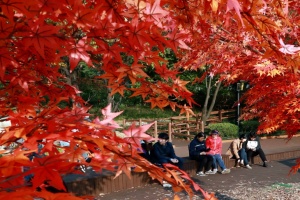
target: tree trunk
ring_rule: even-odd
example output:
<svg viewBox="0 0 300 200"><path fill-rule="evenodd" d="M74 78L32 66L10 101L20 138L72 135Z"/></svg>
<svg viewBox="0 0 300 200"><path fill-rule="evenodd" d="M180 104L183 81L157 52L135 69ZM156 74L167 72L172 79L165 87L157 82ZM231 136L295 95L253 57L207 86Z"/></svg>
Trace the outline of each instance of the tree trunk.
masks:
<svg viewBox="0 0 300 200"><path fill-rule="evenodd" d="M208 82L206 96L202 111L202 115L201 120L203 121L203 125L205 126L207 121L209 118L212 111L214 107L219 90L222 83L223 82L219 80L216 86L216 88L211 101L209 101L212 87L212 81L213 77L209 77L209 81Z"/></svg>
<svg viewBox="0 0 300 200"><path fill-rule="evenodd" d="M109 88L107 88L108 92L107 99L108 104L112 103L111 104L112 112L114 112L118 111L120 105L122 101L122 97L120 97L118 101L115 101L114 95L113 97L111 94L111 89Z"/></svg>

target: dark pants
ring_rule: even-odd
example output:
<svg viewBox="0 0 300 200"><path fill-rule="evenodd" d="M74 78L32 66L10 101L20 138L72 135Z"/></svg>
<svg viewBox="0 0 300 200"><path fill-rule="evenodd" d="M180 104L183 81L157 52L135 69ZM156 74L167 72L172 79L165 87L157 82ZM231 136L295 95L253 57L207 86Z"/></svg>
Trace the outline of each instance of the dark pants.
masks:
<svg viewBox="0 0 300 200"><path fill-rule="evenodd" d="M252 158L258 155L259 155L261 159L263 162L267 161L266 157L262 149L260 148L258 149L255 150L257 151L253 151L249 149L248 151L247 149L247 157L249 162L250 162Z"/></svg>
<svg viewBox="0 0 300 200"><path fill-rule="evenodd" d="M212 166L213 161L213 157L209 155L199 155L195 157L195 159L198 163L197 173L198 172L203 171L203 167L205 171L205 172L210 170Z"/></svg>

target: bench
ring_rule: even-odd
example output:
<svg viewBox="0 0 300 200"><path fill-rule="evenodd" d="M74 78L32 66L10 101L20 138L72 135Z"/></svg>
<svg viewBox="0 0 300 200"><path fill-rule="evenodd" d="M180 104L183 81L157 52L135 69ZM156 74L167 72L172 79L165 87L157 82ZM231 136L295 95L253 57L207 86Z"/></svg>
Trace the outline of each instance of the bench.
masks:
<svg viewBox="0 0 300 200"><path fill-rule="evenodd" d="M132 172L130 180L126 174L122 173L122 174L115 178L113 174L109 172L103 170L102 174L93 172L89 174L83 175L74 174L68 175L64 177L64 182L67 188L68 192L72 192L76 195L92 195L97 196L102 193L109 193L128 189L136 187L144 186L155 182L146 172L140 173ZM294 150L294 151L274 153L272 154L267 154L266 156L268 161L277 161L287 159L297 158L300 157L300 150ZM188 157L184 157L184 168L187 173L191 176L195 176L196 172L196 161L192 160L191 161ZM225 164L227 168L232 168L235 164L235 160L231 159L226 155L223 155L223 159ZM260 156L256 156L253 160L254 164L261 164Z"/></svg>

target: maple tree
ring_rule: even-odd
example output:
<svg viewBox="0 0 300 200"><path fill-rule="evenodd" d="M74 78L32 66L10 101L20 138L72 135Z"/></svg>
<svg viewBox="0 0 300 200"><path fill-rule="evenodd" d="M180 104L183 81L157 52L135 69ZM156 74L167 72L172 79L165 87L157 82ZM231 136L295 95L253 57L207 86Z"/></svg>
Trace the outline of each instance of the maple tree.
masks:
<svg viewBox="0 0 300 200"><path fill-rule="evenodd" d="M208 73L211 77L219 74L223 83L230 84L242 79L248 81L252 87L245 96L246 111L243 117L247 119L258 117L261 121L260 131L268 133L278 129L286 130L289 137L299 131L299 94L299 17L300 3L296 0L147 0L105 0L101 1L89 0L30 0L26 1L8 0L0 0L0 72L1 88L0 115L8 117L12 125L3 131L0 140L0 145L7 147L14 146L9 154L1 158L0 178L1 198L11 198L11 195L31 197L52 198L78 198L66 193L48 194L47 187L51 186L64 191L61 175L74 171L80 163L85 163L82 154L91 150L94 156L90 164L97 172L103 169L115 171L115 166L119 166L116 174L123 172L129 175L132 167L137 171L146 171L161 182L163 178L173 184L175 192L184 189L192 196L192 190L187 186L192 185L196 191L201 191L206 199L215 198L198 187L183 171L180 176L186 179L187 183L182 182L174 172L179 170L171 166L166 166L167 172L163 173L161 169L152 165L138 155L139 143L137 139L149 139L145 132L149 126L141 127L133 126L123 133L127 136L122 139L116 135L115 130L118 126L113 120L119 113L112 113L109 106L102 110L102 118L96 118L91 122L87 121L89 105L83 101L77 88L68 84L60 69L63 65L62 58L66 58L70 73L74 71L79 62L84 62L91 66L96 63L104 73L98 79L107 79L112 94L117 93L123 94L124 90L133 90L133 96L140 96L153 107L163 108L169 106L173 109L185 109L168 97L174 97L179 101L184 100L189 106L193 105L192 93L186 89L187 82L177 77L180 71L200 68L207 64L211 66ZM171 67L166 67L166 61L159 55L167 48L172 48L180 62ZM153 66L159 79L153 81L145 71L145 63ZM34 174L29 187L24 182L24 176ZM57 145L56 140L68 141L70 146L62 147ZM121 59L124 54L133 60L130 65ZM35 151L39 154L32 160L28 159ZM38 143L44 147L38 150Z"/></svg>
<svg viewBox="0 0 300 200"><path fill-rule="evenodd" d="M213 18L217 23L210 27L211 31L206 35L202 34L207 27L199 24L201 30L200 34L201 39L199 43L194 43L190 46L198 51L186 56L185 61L189 69L196 69L207 63L211 64L210 77L220 73L221 80L228 84L236 82L240 80L245 80L250 82L251 87L244 97L246 105L244 112L243 118L247 120L256 117L260 119L261 125L258 132L265 133L270 133L278 129L285 130L290 137L299 131L299 118L299 62L297 62L299 58L299 43L298 39L299 31L296 27L299 25L299 17L296 17L296 13L299 13L299 2L295 1L265 1L261 0L253 1L240 1L232 0L217 4L219 10L224 10ZM233 8L240 11L235 14L226 12ZM284 42L290 44L285 46Z"/></svg>

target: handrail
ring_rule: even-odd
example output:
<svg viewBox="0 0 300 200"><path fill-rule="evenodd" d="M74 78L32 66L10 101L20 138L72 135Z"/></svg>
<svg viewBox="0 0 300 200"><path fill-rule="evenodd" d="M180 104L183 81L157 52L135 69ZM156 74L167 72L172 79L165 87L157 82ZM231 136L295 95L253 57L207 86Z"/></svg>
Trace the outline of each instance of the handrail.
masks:
<svg viewBox="0 0 300 200"><path fill-rule="evenodd" d="M198 113L195 117L191 117L187 118L186 116L172 116L174 117L153 120L147 119L126 120L125 118L122 122L123 129L124 128L130 125L134 122L138 122L139 127L140 126L154 122L154 124L147 132L151 135L157 140L158 132L165 132L169 134L170 141L172 141L172 137L175 135L182 135L186 134L188 140L191 137L191 135L190 137L191 132L195 132L204 131L205 126L202 121L199 120L201 116L201 113ZM234 109L230 109L232 110L226 110L212 111L210 117L207 121L210 122L221 122L225 119L231 118L235 118L236 114Z"/></svg>

